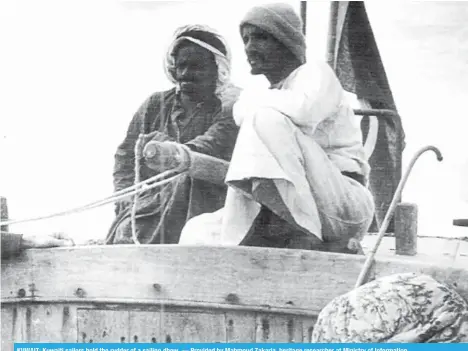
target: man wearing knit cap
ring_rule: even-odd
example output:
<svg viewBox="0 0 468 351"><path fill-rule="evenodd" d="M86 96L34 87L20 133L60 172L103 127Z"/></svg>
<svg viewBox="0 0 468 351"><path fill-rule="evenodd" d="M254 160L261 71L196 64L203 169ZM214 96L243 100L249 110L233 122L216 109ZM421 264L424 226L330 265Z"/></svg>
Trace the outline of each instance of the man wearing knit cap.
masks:
<svg viewBox="0 0 468 351"><path fill-rule="evenodd" d="M202 238L197 242L216 242L222 244L320 250L356 253L360 249L359 241L370 227L374 209L372 196L366 187L370 169L364 151L359 120L355 116L342 88L332 69L325 63L306 63L306 47L301 20L289 4L271 4L252 8L241 22L240 31L252 75L265 75L271 85L270 89L242 92L233 109L235 122L240 128L226 180L229 187L224 208L216 213L201 216L188 223L186 229L188 237L189 227L204 222L209 225L204 228L215 228L214 223L218 221L218 234L207 234L209 241Z"/></svg>
<svg viewBox="0 0 468 351"><path fill-rule="evenodd" d="M270 83L274 84L285 78L294 70L306 62L306 49L305 38L302 32L302 23L300 19L289 4L274 4L260 7L256 7L249 11L241 23L241 35L243 39L248 60L252 68L251 74L265 74Z"/></svg>

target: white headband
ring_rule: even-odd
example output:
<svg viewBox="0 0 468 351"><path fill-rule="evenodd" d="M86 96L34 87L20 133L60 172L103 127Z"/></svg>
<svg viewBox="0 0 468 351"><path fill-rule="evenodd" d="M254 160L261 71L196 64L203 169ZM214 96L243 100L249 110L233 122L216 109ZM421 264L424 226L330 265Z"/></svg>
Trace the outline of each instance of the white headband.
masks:
<svg viewBox="0 0 468 351"><path fill-rule="evenodd" d="M164 67L166 75L171 82L175 84L177 89L179 88L175 76L175 64L174 51L181 41L188 40L213 53L214 55L218 70L218 74L216 90L217 96L221 95L230 79L231 58L229 48L223 37L218 34L215 30L203 25L190 25L188 26L184 26L176 30L173 41L169 47L165 58ZM191 31L203 31L211 34L220 40L226 50L226 56L221 51L209 44L200 40L187 36L180 35Z"/></svg>

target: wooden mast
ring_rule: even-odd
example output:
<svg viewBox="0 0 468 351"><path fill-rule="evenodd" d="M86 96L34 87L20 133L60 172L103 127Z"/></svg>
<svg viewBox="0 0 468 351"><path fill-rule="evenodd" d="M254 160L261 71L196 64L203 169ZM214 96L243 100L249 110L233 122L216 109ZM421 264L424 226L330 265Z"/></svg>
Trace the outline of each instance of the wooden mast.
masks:
<svg viewBox="0 0 468 351"><path fill-rule="evenodd" d="M303 28L302 28L304 36L306 35L306 31L307 27L306 22L307 24L307 1L301 1L300 8L300 13L303 25Z"/></svg>
<svg viewBox="0 0 468 351"><path fill-rule="evenodd" d="M330 4L329 30L328 34L327 43L327 61L330 66L335 70L335 50L337 38L337 27L338 19L339 1L331 1Z"/></svg>

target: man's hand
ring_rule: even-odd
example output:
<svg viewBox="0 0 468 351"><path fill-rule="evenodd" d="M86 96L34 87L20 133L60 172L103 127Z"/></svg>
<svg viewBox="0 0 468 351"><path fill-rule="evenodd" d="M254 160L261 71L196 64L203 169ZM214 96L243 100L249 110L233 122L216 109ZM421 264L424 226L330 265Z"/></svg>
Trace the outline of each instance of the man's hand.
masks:
<svg viewBox="0 0 468 351"><path fill-rule="evenodd" d="M143 152L146 145L151 141L157 141L161 142L168 141L172 141L174 140L165 134L158 131L155 131L151 133L143 136L141 141L140 142L140 155L143 155Z"/></svg>
<svg viewBox="0 0 468 351"><path fill-rule="evenodd" d="M144 149L144 155L147 166L152 169L159 173L179 167L188 157L185 150L180 148L179 144L172 142L162 142L154 140L148 143L147 143Z"/></svg>
<svg viewBox="0 0 468 351"><path fill-rule="evenodd" d="M68 246L74 246L75 244L73 240L64 233L55 233L51 235L23 235L21 242L21 246L20 249L43 248L59 247Z"/></svg>

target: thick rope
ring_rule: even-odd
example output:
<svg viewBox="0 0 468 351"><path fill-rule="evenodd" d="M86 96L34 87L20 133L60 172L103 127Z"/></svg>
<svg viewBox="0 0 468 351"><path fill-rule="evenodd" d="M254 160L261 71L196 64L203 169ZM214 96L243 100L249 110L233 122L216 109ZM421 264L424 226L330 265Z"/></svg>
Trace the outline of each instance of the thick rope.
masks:
<svg viewBox="0 0 468 351"><path fill-rule="evenodd" d="M134 183L137 191L141 188L137 185L140 183L140 160L142 156L141 153L141 149L140 145L142 144L144 138L144 134L140 134L136 142L134 155L135 155ZM138 193L135 193L133 200L131 211L131 225L132 237L133 241L136 245L140 245L137 235L136 230L136 213L137 207Z"/></svg>
<svg viewBox="0 0 468 351"><path fill-rule="evenodd" d="M87 206L93 205L102 201L109 199L114 199L120 196L119 199L122 199L131 196L132 191L140 187L144 191L148 189L146 186L148 184L160 180L161 178L165 178L170 175L175 175L179 173L178 172L186 170L169 170L162 173L147 179L139 183L113 193L112 195L101 200L88 204Z"/></svg>
<svg viewBox="0 0 468 351"><path fill-rule="evenodd" d="M55 213L48 215L17 220L11 220L0 222L0 226L7 225L11 225L15 224L39 221L73 214L82 212L106 205L110 203L113 203L119 200L130 197L138 193L158 187L173 181L186 173L184 172L177 173L173 169L162 173L159 175L139 183L140 189L136 189L134 186L127 188L130 189L132 188L136 190L128 191L125 189L121 191L121 195L107 197L99 201L95 201L86 205ZM158 180L166 177L171 174L172 174L169 178ZM152 182L155 183L148 184Z"/></svg>
<svg viewBox="0 0 468 351"><path fill-rule="evenodd" d="M83 206L43 216L27 218L19 220L11 220L0 222L0 226L39 221L69 215L82 212L106 205L133 196L133 200L131 214L132 238L135 244L139 244L136 232L136 214L138 194L145 191L164 185L177 179L188 171L189 162L181 162L177 168L165 171L144 181L140 181L141 160L142 156L141 144L147 135L140 134L135 145L135 177L134 185L116 192L112 195L101 200L95 201Z"/></svg>

